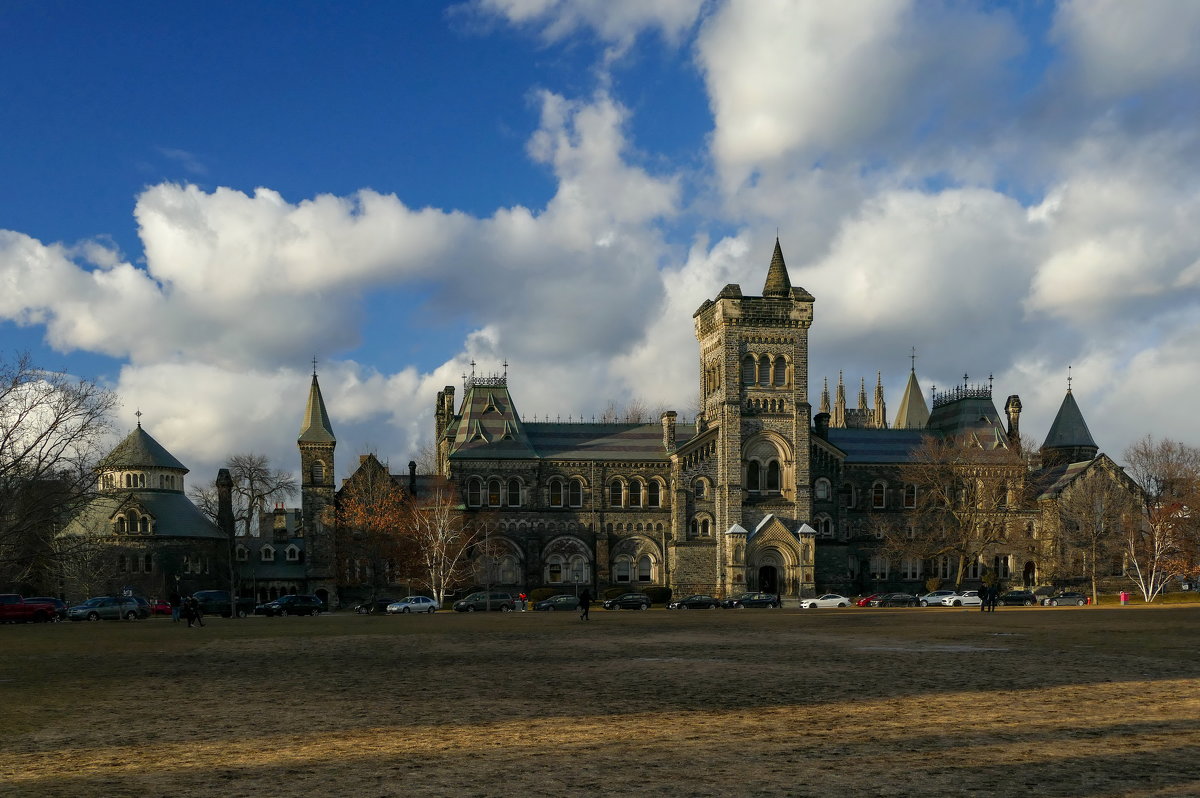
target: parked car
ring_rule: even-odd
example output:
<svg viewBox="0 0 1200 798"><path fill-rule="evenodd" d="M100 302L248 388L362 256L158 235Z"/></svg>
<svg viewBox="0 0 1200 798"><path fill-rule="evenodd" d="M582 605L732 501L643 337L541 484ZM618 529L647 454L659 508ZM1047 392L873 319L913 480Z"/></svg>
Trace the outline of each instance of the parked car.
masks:
<svg viewBox="0 0 1200 798"><path fill-rule="evenodd" d="M757 592L747 592L732 598L726 599L722 602L722 606L727 609L764 608L771 608L780 606L780 599L777 594Z"/></svg>
<svg viewBox="0 0 1200 798"><path fill-rule="evenodd" d="M578 596L571 594L559 594L538 602L534 604L533 611L571 611L578 610L579 606L579 601Z"/></svg>
<svg viewBox="0 0 1200 798"><path fill-rule="evenodd" d="M192 597L196 599L201 613L205 615L219 615L227 618L233 615L228 590L201 590L193 593ZM236 601L236 611L237 617L241 618L257 611L253 597L239 596Z"/></svg>
<svg viewBox="0 0 1200 798"><path fill-rule="evenodd" d="M978 590L969 590L947 596L942 599L942 605L954 607L969 606L979 606L983 603Z"/></svg>
<svg viewBox="0 0 1200 798"><path fill-rule="evenodd" d="M605 610L628 609L632 609L645 610L649 609L652 603L649 597L643 593L626 593L611 599L607 600L602 603Z"/></svg>
<svg viewBox="0 0 1200 798"><path fill-rule="evenodd" d="M283 596L275 600L262 604L255 608L255 614L265 615L269 617L295 615L307 615L316 616L325 610L324 604L317 596L292 594Z"/></svg>
<svg viewBox="0 0 1200 798"><path fill-rule="evenodd" d="M53 605L54 609L52 620L57 621L65 620L67 616L67 605L63 600L53 597L29 597L24 599L24 603L45 604Z"/></svg>
<svg viewBox="0 0 1200 798"><path fill-rule="evenodd" d="M132 620L149 618L149 608L141 605L131 597L119 596L103 596L90 598L83 602L69 608L67 612L68 619L76 621L120 620L118 619Z"/></svg>
<svg viewBox="0 0 1200 798"><path fill-rule="evenodd" d="M1033 606L1040 603L1039 599L1035 594L1030 591L1022 590L1012 590L1002 593L997 599L997 604L1007 606Z"/></svg>
<svg viewBox="0 0 1200 798"><path fill-rule="evenodd" d="M800 607L805 609L822 608L847 607L852 603L850 599L839 594L825 594L816 598L805 599L800 602Z"/></svg>
<svg viewBox="0 0 1200 798"><path fill-rule="evenodd" d="M372 601L363 602L354 607L354 612L358 614L367 614L386 613L389 606L397 601L392 598L377 598Z"/></svg>
<svg viewBox="0 0 1200 798"><path fill-rule="evenodd" d="M511 594L502 592L491 592L481 591L469 595L453 604L453 610L461 612L485 611L487 610L507 612L515 610L515 603Z"/></svg>
<svg viewBox="0 0 1200 798"><path fill-rule="evenodd" d="M872 602L876 600L884 594L881 593L872 593L874 594L867 595L860 598L854 602L855 606L860 607L865 607L872 606Z"/></svg>
<svg viewBox="0 0 1200 798"><path fill-rule="evenodd" d="M1043 600L1043 604L1047 606L1063 606L1067 605L1084 606L1088 603L1088 598L1085 594L1077 592L1061 592Z"/></svg>
<svg viewBox="0 0 1200 798"><path fill-rule="evenodd" d="M936 606L941 606L943 598L955 595L955 591L943 589L932 591L919 597L919 603L921 607Z"/></svg>
<svg viewBox="0 0 1200 798"><path fill-rule="evenodd" d="M428 596L414 595L388 604L385 609L387 614L398 614L421 613L432 614L438 609L436 601Z"/></svg>
<svg viewBox="0 0 1200 798"><path fill-rule="evenodd" d="M167 601L160 599L151 599L149 603L150 610L152 615L171 615L172 610L170 605Z"/></svg>
<svg viewBox="0 0 1200 798"><path fill-rule="evenodd" d="M919 603L918 598L914 595L901 592L889 593L879 595L876 599L871 602L871 606L886 607L917 607Z"/></svg>
<svg viewBox="0 0 1200 798"><path fill-rule="evenodd" d="M703 609L717 609L721 607L721 602L713 597L708 595L701 595L697 594L675 601L668 603L667 609L672 610Z"/></svg>

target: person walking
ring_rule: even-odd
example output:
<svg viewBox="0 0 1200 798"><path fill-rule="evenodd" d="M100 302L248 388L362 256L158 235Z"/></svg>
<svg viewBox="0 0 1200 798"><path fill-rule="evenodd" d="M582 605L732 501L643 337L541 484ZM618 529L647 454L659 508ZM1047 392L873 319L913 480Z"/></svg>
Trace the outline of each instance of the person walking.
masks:
<svg viewBox="0 0 1200 798"><path fill-rule="evenodd" d="M586 587L579 595L579 605L580 619L585 621L590 619L589 616L589 611L591 600L591 595Z"/></svg>
<svg viewBox="0 0 1200 798"><path fill-rule="evenodd" d="M179 591L171 591L168 601L171 609L172 622L179 622L181 615L181 608L182 598L178 592Z"/></svg>
<svg viewBox="0 0 1200 798"><path fill-rule="evenodd" d="M189 597L185 599L184 608L185 616L189 629L195 624L200 627L204 626L202 614L198 600L194 597Z"/></svg>
<svg viewBox="0 0 1200 798"><path fill-rule="evenodd" d="M980 600L980 612L987 612L989 607L990 595L990 587L982 584L977 594Z"/></svg>

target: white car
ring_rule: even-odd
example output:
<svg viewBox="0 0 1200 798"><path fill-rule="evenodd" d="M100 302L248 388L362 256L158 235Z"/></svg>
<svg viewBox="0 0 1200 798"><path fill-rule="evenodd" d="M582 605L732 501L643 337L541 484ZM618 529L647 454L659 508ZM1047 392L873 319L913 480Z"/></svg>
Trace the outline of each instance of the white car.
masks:
<svg viewBox="0 0 1200 798"><path fill-rule="evenodd" d="M415 595L417 596L410 596L404 599L388 605L385 611L389 614L426 613L433 614L437 609L437 604L433 599L425 596Z"/></svg>
<svg viewBox="0 0 1200 798"><path fill-rule="evenodd" d="M809 599L805 599L800 602L800 607L806 609L820 608L847 607L851 605L851 600L844 596L837 594L825 594L816 598Z"/></svg>
<svg viewBox="0 0 1200 798"><path fill-rule="evenodd" d="M919 602L921 607L936 606L941 604L944 598L956 595L955 591L943 589L932 591L919 597Z"/></svg>
<svg viewBox="0 0 1200 798"><path fill-rule="evenodd" d="M955 607L964 606L980 606L983 602L976 590L968 590L961 593L954 594L944 597L941 602L943 606L951 606Z"/></svg>

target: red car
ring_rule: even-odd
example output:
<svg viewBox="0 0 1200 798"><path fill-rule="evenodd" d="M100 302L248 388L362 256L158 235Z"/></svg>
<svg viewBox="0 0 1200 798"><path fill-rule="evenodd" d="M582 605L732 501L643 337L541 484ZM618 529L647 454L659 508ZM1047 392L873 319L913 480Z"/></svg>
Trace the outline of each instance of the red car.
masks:
<svg viewBox="0 0 1200 798"><path fill-rule="evenodd" d="M169 603L160 599L154 599L149 602L152 615L171 615L172 610Z"/></svg>
<svg viewBox="0 0 1200 798"><path fill-rule="evenodd" d="M884 594L876 593L861 598L855 602L855 606L860 607L866 607L871 606L871 602L880 598Z"/></svg>

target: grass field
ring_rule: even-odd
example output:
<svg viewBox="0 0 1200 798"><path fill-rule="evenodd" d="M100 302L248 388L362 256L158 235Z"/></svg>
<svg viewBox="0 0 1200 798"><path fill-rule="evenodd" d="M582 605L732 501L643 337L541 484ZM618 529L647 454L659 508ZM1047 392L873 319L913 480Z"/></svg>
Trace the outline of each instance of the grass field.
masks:
<svg viewBox="0 0 1200 798"><path fill-rule="evenodd" d="M165 620L0 627L0 795L7 796L575 796L1200 796L1200 606L1003 609L993 614L951 609L595 612L587 624L572 614L531 613L372 617L343 614L308 618L222 620L197 630Z"/></svg>

